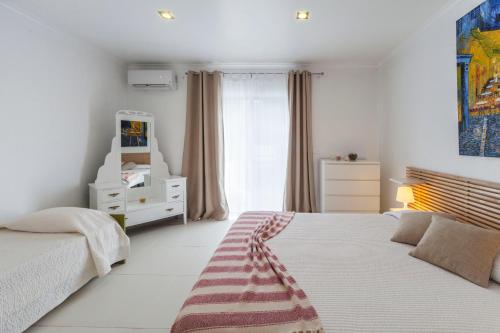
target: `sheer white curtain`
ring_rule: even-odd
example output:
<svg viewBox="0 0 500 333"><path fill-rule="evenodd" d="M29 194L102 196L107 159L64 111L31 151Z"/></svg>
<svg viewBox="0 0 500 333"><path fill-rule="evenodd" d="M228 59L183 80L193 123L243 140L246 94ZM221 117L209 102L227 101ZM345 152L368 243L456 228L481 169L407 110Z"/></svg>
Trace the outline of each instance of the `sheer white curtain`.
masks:
<svg viewBox="0 0 500 333"><path fill-rule="evenodd" d="M223 78L223 122L224 144L224 185L230 213L234 214L249 210L282 210L287 164L289 116L288 104L287 75L237 74L225 74Z"/></svg>

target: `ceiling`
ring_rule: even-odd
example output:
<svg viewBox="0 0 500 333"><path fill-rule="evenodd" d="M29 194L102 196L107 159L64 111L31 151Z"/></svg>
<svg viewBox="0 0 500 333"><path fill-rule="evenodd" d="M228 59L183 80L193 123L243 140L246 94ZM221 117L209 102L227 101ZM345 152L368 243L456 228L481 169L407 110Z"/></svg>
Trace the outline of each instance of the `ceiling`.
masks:
<svg viewBox="0 0 500 333"><path fill-rule="evenodd" d="M232 63L332 63L370 66L378 64L394 48L444 6L450 0L82 0L0 0L9 5L49 25L74 34L130 62ZM311 20L302 22L294 19L295 11L304 9L311 10ZM156 12L160 9L170 9L177 17L171 21L162 20Z"/></svg>

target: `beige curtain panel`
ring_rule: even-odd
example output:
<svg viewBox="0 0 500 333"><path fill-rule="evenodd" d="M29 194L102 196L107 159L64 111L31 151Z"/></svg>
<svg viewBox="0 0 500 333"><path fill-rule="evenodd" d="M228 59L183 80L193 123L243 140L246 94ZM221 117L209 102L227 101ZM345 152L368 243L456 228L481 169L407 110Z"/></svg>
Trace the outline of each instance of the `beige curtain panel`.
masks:
<svg viewBox="0 0 500 333"><path fill-rule="evenodd" d="M289 146L285 198L285 210L289 211L304 212L312 212L316 211L316 202L314 172L312 140L312 105L311 101L312 85L312 74L306 71L302 72L293 71L289 73L288 86L290 117Z"/></svg>
<svg viewBox="0 0 500 333"><path fill-rule="evenodd" d="M186 125L182 171L183 176L187 177L187 189L188 217L194 220L213 218L221 221L227 217L228 209L223 187L222 162L221 94L221 72L215 72L211 73L203 71L198 73L190 71L187 75L187 100Z"/></svg>

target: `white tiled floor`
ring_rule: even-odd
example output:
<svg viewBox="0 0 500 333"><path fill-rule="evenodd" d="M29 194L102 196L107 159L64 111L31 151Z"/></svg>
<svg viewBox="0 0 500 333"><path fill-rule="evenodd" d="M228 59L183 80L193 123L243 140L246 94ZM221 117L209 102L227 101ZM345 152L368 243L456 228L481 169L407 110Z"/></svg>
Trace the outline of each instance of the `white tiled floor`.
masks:
<svg viewBox="0 0 500 333"><path fill-rule="evenodd" d="M190 222L185 226L179 221L168 221L156 223L132 230L129 234L131 241L131 256L125 265L116 265L109 275L100 279L94 279L58 307L44 317L28 330L29 333L111 333L146 332L151 333L168 332L177 312L220 241L232 223L228 220L220 222L214 221Z"/></svg>

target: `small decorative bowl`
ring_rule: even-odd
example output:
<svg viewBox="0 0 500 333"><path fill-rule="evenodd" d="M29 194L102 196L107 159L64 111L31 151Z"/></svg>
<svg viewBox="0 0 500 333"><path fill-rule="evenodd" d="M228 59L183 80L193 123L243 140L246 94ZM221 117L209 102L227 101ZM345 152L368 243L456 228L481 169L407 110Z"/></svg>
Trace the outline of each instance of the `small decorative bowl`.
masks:
<svg viewBox="0 0 500 333"><path fill-rule="evenodd" d="M359 156L355 153L350 153L348 156L349 160L352 161L356 161L358 157Z"/></svg>

